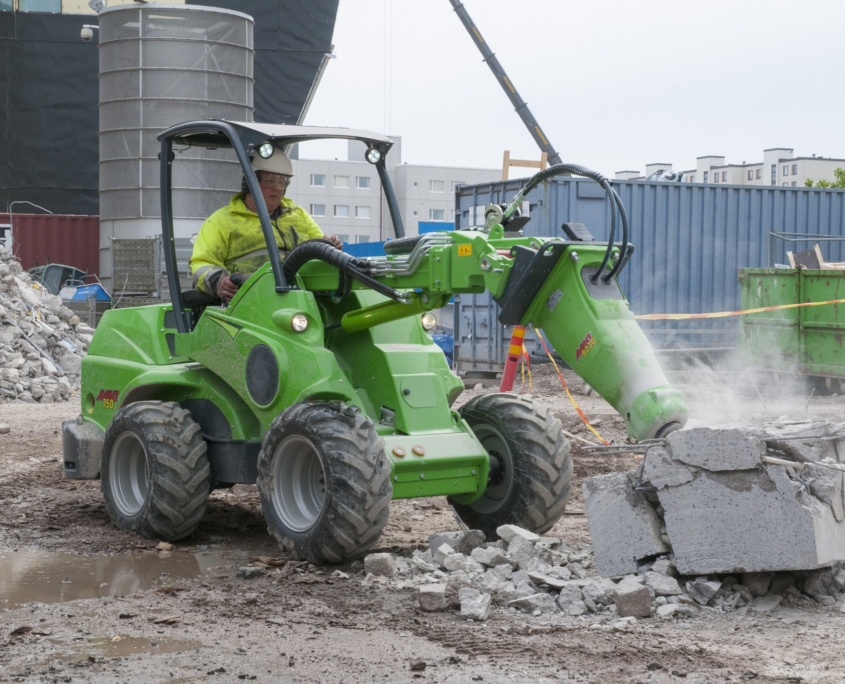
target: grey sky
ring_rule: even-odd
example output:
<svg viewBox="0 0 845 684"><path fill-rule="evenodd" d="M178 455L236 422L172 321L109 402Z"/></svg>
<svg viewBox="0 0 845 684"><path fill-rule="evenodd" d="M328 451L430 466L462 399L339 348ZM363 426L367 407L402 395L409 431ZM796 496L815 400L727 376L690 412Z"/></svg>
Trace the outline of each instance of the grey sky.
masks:
<svg viewBox="0 0 845 684"><path fill-rule="evenodd" d="M793 146L797 155L845 156L843 67L845 63L845 2L805 0L664 1L465 0L466 7L562 158L608 173L624 169L643 169L646 162L673 162L678 170L693 167L696 155L723 154L729 163L761 161L764 147ZM336 59L331 62L305 123L367 128L403 136L403 159L410 163L500 167L505 148L514 156L539 158L539 152L446 0L341 0L334 37Z"/></svg>

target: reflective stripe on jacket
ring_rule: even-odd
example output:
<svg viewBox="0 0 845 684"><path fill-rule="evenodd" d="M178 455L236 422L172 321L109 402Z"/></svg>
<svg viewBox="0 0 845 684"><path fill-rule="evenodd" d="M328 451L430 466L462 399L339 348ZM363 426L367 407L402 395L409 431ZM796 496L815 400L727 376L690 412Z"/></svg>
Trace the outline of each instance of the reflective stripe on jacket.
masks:
<svg viewBox="0 0 845 684"><path fill-rule="evenodd" d="M258 216L243 203L244 194L233 195L229 204L213 213L203 224L194 244L190 265L194 288L216 296L216 284L224 275L237 272L251 274L270 259ZM271 221L282 260L297 245L307 240L324 237L323 232L309 214L291 199L283 196L280 206L281 214Z"/></svg>

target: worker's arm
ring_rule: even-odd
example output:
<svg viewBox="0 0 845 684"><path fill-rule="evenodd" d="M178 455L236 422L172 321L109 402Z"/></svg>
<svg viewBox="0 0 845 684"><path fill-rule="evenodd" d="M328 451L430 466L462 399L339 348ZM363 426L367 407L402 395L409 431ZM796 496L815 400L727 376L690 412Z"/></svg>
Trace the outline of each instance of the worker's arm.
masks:
<svg viewBox="0 0 845 684"><path fill-rule="evenodd" d="M230 299L238 289L228 278L228 272L224 265L224 256L226 252L226 243L224 235L215 219L217 215L213 215L205 221L195 241L189 265L192 275L195 289L210 295L222 298L227 295ZM228 285L224 284L223 280L229 280Z"/></svg>
<svg viewBox="0 0 845 684"><path fill-rule="evenodd" d="M328 239L338 249L342 249L343 243L334 235L326 236L311 216L301 207L296 207L297 218L297 229L299 233L305 233L307 240L322 238Z"/></svg>

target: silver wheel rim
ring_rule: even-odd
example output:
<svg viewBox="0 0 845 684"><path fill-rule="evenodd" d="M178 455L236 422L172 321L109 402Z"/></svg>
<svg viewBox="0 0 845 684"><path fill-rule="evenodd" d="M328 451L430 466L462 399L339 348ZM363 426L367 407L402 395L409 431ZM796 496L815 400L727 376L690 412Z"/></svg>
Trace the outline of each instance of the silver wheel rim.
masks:
<svg viewBox="0 0 845 684"><path fill-rule="evenodd" d="M147 499L149 492L149 478L146 454L142 442L133 432L123 432L115 441L109 456L109 479L114 502L122 514L129 517L136 515L142 508Z"/></svg>
<svg viewBox="0 0 845 684"><path fill-rule="evenodd" d="M504 471L501 481L496 484L488 484L483 496L471 505L473 509L481 513L492 513L499 509L508 498L513 487L514 462L512 453L503 434L494 427L484 424L480 424L472 427L474 433L491 458L491 467L494 458L498 459Z"/></svg>
<svg viewBox="0 0 845 684"><path fill-rule="evenodd" d="M282 523L289 529L295 532L305 532L313 526L319 517L325 502L325 478L322 464L318 452L310 440L297 434L284 439L276 449L273 455L272 491L273 505Z"/></svg>

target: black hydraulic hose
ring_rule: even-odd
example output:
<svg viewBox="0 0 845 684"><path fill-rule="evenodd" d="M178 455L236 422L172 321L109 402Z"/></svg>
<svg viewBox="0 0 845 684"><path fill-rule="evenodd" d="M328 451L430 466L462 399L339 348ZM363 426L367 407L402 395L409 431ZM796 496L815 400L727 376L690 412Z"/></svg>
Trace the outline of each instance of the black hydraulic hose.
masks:
<svg viewBox="0 0 845 684"><path fill-rule="evenodd" d="M622 225L622 247L617 262L608 274L603 279L606 284L619 272L620 272L628 260L629 240L629 230L626 212L620 197L614 188L611 187L611 198L619 211Z"/></svg>
<svg viewBox="0 0 845 684"><path fill-rule="evenodd" d="M604 179L600 184L606 192L609 200L611 213L611 220L608 241L608 246L601 262L596 272L590 279L593 283L597 283L600 276L606 268L611 256L615 239L616 221L616 205L612 193L612 189L608 180Z"/></svg>
<svg viewBox="0 0 845 684"><path fill-rule="evenodd" d="M407 254L411 253L416 245L422 238L424 234L419 234L421 235L399 238L385 242L384 247L385 254L397 255L402 254Z"/></svg>
<svg viewBox="0 0 845 684"><path fill-rule="evenodd" d="M323 239L306 241L289 252L283 263L284 275L288 282L295 283L295 275L306 262L313 260L320 260L338 269L341 274L345 273L377 292L397 301L406 301L404 297L396 290L378 281L370 276L371 266L369 262L355 257L336 248L330 241Z"/></svg>
<svg viewBox="0 0 845 684"><path fill-rule="evenodd" d="M604 187L604 182L609 182L607 178L600 173L576 164L566 163L551 166L535 174L521 190L518 194L524 196L544 181L561 174L567 173L585 177L595 181Z"/></svg>

